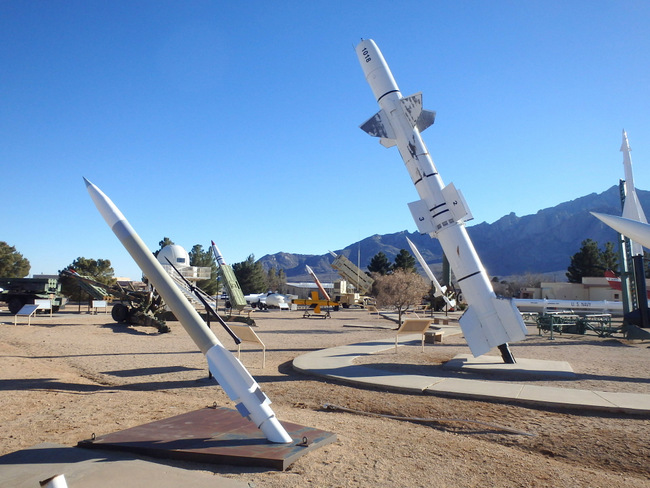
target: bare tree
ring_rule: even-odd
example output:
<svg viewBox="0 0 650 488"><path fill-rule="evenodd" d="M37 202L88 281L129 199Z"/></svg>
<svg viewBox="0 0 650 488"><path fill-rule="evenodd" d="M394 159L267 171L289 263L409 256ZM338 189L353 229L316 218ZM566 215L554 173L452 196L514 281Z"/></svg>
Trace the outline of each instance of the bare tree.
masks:
<svg viewBox="0 0 650 488"><path fill-rule="evenodd" d="M376 293L376 297L377 305L381 307L394 307L398 313L399 324L401 325L403 313L414 305L419 304L428 291L428 286L420 274L410 272L406 272L400 269L395 271L390 275L377 276L373 287Z"/></svg>

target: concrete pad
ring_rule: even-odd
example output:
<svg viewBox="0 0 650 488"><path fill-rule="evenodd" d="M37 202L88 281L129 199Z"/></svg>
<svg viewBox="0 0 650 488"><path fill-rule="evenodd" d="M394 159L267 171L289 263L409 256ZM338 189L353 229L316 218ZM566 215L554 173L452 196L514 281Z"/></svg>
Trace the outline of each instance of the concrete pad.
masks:
<svg viewBox="0 0 650 488"><path fill-rule="evenodd" d="M601 408L606 405L611 410L615 405L608 401L604 401L604 398L589 390L584 390L564 388L525 385L517 399L521 401L525 401L544 405L573 408Z"/></svg>
<svg viewBox="0 0 650 488"><path fill-rule="evenodd" d="M476 358L467 354L459 354L443 365L443 369L456 371L478 373L485 373L505 375L511 377L526 377L571 379L577 377L569 363L565 361L557 361L517 358L515 364L506 364L500 356L493 356L483 355Z"/></svg>
<svg viewBox="0 0 650 488"><path fill-rule="evenodd" d="M513 383L451 378L446 379L425 389L425 393L434 394L449 394L449 395L491 400L506 400L518 397L524 385Z"/></svg>
<svg viewBox="0 0 650 488"><path fill-rule="evenodd" d="M630 393L616 393L610 392L594 391L594 393L616 406L622 411L627 413L642 414L650 414L650 395Z"/></svg>
<svg viewBox="0 0 650 488"><path fill-rule="evenodd" d="M569 379L576 376L569 363L562 361L552 361L521 359L514 365L504 364L500 356L482 356L474 359L471 355L459 355L446 364L452 366L456 364L456 371L468 371L485 374L486 379L481 380L462 378L462 373L455 377L410 375L353 364L356 357L394 348L394 340L380 340L310 352L294 359L293 368L303 373L332 378L347 383L383 387L410 392L423 392L428 394L498 401L508 401L527 404L545 405L560 408L580 408L645 415L650 413L650 394L617 393L526 385L512 382L489 380L489 373L536 378L551 377ZM422 337L417 334L412 336L404 336L403 340L419 342Z"/></svg>
<svg viewBox="0 0 650 488"><path fill-rule="evenodd" d="M48 443L44 443L0 457L0 486L16 488L32 488L40 486L38 482L59 474L64 474L69 487L113 488L117 486L124 488L139 488L145 486L154 486L158 488L176 488L180 486L191 486L195 488L212 488L216 486L227 488L248 488L247 483L217 476L211 473L184 469L155 463L104 451L93 451Z"/></svg>

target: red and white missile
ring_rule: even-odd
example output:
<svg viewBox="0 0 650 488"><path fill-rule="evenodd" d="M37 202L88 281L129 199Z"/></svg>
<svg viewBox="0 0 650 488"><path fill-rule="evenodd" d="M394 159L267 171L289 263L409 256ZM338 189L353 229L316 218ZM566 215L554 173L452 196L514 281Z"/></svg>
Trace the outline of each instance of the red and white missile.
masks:
<svg viewBox="0 0 650 488"><path fill-rule="evenodd" d="M444 184L419 133L434 123L435 113L422 109L422 93L403 98L382 54L373 40L363 40L355 49L363 71L381 110L360 127L369 134L379 138L382 145L389 147L396 145L420 197L419 201L408 204L419 231L439 240L469 307L460 320L460 324L473 356L484 354L494 347L499 347L505 362L514 362L506 343L525 339L527 331L520 314L511 300L496 297L486 272L467 233L464 223L472 217L461 193L451 184Z"/></svg>
<svg viewBox="0 0 650 488"><path fill-rule="evenodd" d="M84 178L89 193L97 208L111 229L158 292L198 347L206 356L210 371L229 397L236 403L236 407L242 416L250 419L264 434L269 441L276 443L288 443L293 441L269 406L271 402L261 390L258 384L238 359L224 347L171 279L114 203L96 186Z"/></svg>
<svg viewBox="0 0 650 488"><path fill-rule="evenodd" d="M320 292L323 296L323 299L327 301L331 301L331 298L318 278L312 268L307 265L305 265L306 270L311 276Z"/></svg>

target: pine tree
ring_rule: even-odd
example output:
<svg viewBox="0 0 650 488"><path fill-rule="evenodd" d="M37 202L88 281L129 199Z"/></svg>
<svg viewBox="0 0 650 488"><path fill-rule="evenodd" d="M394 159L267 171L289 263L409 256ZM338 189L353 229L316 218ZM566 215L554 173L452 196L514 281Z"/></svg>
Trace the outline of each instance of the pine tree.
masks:
<svg viewBox="0 0 650 488"><path fill-rule="evenodd" d="M251 254L247 259L247 260L240 263L235 263L232 267L241 289L245 295L253 293L262 293L268 290L267 289L266 274L260 262L255 262L254 255Z"/></svg>
<svg viewBox="0 0 650 488"><path fill-rule="evenodd" d="M9 246L5 241L0 241L0 277L9 278L22 278L28 275L30 268L30 263L22 254L18 252L14 246Z"/></svg>
<svg viewBox="0 0 650 488"><path fill-rule="evenodd" d="M216 295L219 291L218 273L217 266L213 255L210 250L204 250L201 244L195 244L189 254L191 266L202 267L211 267L210 279L197 281L197 286L210 295Z"/></svg>
<svg viewBox="0 0 650 488"><path fill-rule="evenodd" d="M604 271L603 258L597 243L591 239L587 239L581 242L581 249L571 257L571 261L566 274L569 282L574 283L581 283L583 277L603 276Z"/></svg>
<svg viewBox="0 0 650 488"><path fill-rule="evenodd" d="M406 272L416 273L415 263L415 259L406 249L401 249L399 253L395 256L395 261L392 267L392 270L402 270Z"/></svg>
<svg viewBox="0 0 650 488"><path fill-rule="evenodd" d="M368 271L371 273L377 273L380 275L386 275L390 271L391 267L389 260L383 252L379 252L374 256L372 257L370 262L368 266Z"/></svg>

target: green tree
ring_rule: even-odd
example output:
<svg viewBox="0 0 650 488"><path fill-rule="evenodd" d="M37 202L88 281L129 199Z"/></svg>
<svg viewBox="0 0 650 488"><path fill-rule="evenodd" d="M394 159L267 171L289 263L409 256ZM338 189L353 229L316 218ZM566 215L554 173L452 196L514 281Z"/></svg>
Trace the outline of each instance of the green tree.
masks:
<svg viewBox="0 0 650 488"><path fill-rule="evenodd" d="M63 269L69 270L73 270L80 274L91 278L99 282L109 285L115 284L114 272L110 260L99 259L95 260L90 258L79 257L73 261L74 262ZM70 299L76 301L87 300L88 294L79 287L77 280L69 277L61 277L62 293Z"/></svg>
<svg viewBox="0 0 650 488"><path fill-rule="evenodd" d="M377 277L376 281L373 285L373 289L376 293L376 297L377 305L381 307L394 307L398 313L399 324L402 323L402 314L412 306L420 304L423 298L427 295L428 289L428 285L424 280L422 276L416 273L408 272L401 269L396 269L393 273Z"/></svg>
<svg viewBox="0 0 650 488"><path fill-rule="evenodd" d="M232 267L241 289L244 294L245 295L253 293L262 293L268 290L266 279L266 274L260 262L255 262L254 255L251 254L245 262L235 263Z"/></svg>
<svg viewBox="0 0 650 488"><path fill-rule="evenodd" d="M22 278L28 275L30 268L30 262L19 253L14 246L9 246L5 241L0 241L0 277L11 278Z"/></svg>
<svg viewBox="0 0 650 488"><path fill-rule="evenodd" d="M267 275L267 279L268 289L277 292L281 293L285 291L286 285L286 275L283 269L275 270L277 269L273 267L268 270Z"/></svg>
<svg viewBox="0 0 650 488"><path fill-rule="evenodd" d="M571 261L566 274L569 282L574 283L581 283L583 277L587 277L602 276L605 269L603 262L603 257L597 242L591 239L587 239L581 242L581 249L571 257Z"/></svg>
<svg viewBox="0 0 650 488"><path fill-rule="evenodd" d="M382 276L388 274L391 268L391 264L386 256L382 251L373 256L368 265L368 271L371 273L376 273Z"/></svg>
<svg viewBox="0 0 650 488"><path fill-rule="evenodd" d="M613 242L607 242L603 251L601 255L602 260L602 264L605 269L610 269L617 273L619 272L618 253L615 249Z"/></svg>
<svg viewBox="0 0 650 488"><path fill-rule="evenodd" d="M392 271L401 270L407 272L416 273L415 263L415 259L406 249L401 249L399 253L396 255L394 263L392 267Z"/></svg>
<svg viewBox="0 0 650 488"><path fill-rule="evenodd" d="M195 244L189 254L191 266L202 267L207 267L211 268L210 279L202 280L197 281L196 287L197 286L208 294L215 296L219 291L218 271L216 262L212 253L210 250L204 250L201 244Z"/></svg>

